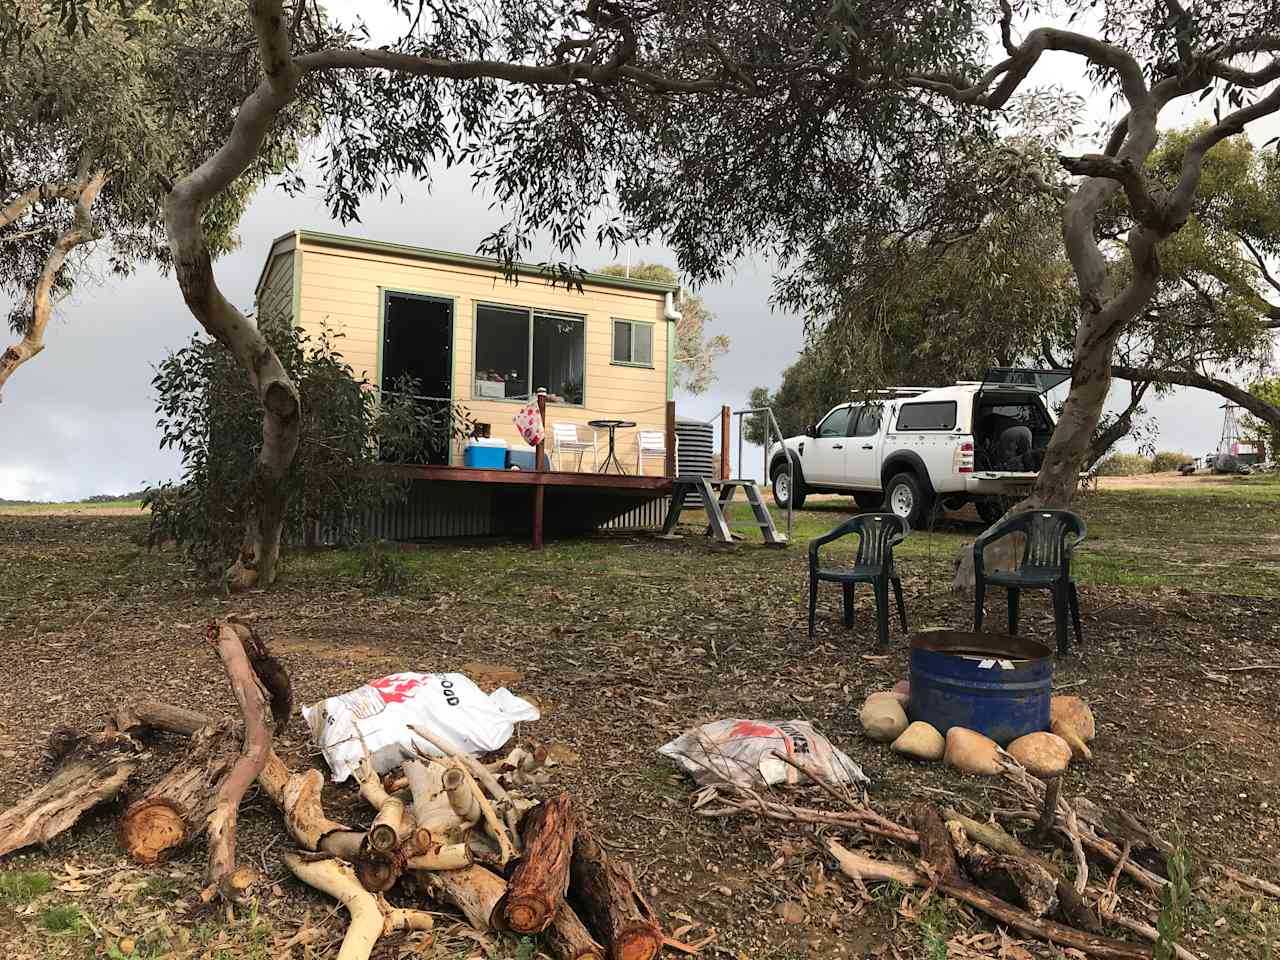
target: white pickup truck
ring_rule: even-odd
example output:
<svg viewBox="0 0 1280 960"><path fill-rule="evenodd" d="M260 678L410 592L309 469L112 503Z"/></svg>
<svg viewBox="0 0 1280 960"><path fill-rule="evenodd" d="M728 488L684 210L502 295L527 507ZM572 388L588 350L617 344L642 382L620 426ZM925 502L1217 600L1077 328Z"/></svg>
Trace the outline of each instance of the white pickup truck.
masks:
<svg viewBox="0 0 1280 960"><path fill-rule="evenodd" d="M873 399L836 406L802 436L792 437L772 446L769 459L774 498L779 506L801 507L808 493L851 493L861 509L884 507L907 519L912 527L922 526L936 502L953 511L973 501L983 519L992 522L1006 510L1009 498L1024 495L1033 485L1055 422L1042 393L1066 379L1061 371L989 371L987 380L937 388L898 388L877 394Z"/></svg>

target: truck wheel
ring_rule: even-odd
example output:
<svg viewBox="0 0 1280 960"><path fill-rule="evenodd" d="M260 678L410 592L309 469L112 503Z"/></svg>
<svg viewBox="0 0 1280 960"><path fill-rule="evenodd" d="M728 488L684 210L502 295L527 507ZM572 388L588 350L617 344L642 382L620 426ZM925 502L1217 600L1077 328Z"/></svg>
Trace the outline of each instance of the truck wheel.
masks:
<svg viewBox="0 0 1280 960"><path fill-rule="evenodd" d="M882 493L876 492L858 492L853 495L854 502L861 510L873 511L878 509L884 504L884 497Z"/></svg>
<svg viewBox="0 0 1280 960"><path fill-rule="evenodd" d="M893 476L886 486L884 501L888 510L905 519L914 530L921 527L931 508L931 499L914 473L903 472Z"/></svg>
<svg viewBox="0 0 1280 960"><path fill-rule="evenodd" d="M775 502L781 509L789 506L795 510L802 509L807 493L803 479L798 469L794 469L794 491L792 477L788 475L787 463L783 462L777 465L774 469L772 479L772 489Z"/></svg>

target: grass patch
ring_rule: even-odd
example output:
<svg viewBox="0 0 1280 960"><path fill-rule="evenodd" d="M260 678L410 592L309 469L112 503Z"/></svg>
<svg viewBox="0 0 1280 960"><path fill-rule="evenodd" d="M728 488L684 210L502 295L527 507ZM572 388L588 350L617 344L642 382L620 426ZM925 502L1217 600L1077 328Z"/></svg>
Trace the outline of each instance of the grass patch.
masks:
<svg viewBox="0 0 1280 960"><path fill-rule="evenodd" d="M73 904L62 904L49 907L41 911L38 917L38 925L48 932L55 935L66 934L72 935L80 933L86 926L83 916L79 908Z"/></svg>
<svg viewBox="0 0 1280 960"><path fill-rule="evenodd" d="M0 901L19 906L29 903L53 889L53 879L49 874L38 871L22 871L11 870L0 872Z"/></svg>

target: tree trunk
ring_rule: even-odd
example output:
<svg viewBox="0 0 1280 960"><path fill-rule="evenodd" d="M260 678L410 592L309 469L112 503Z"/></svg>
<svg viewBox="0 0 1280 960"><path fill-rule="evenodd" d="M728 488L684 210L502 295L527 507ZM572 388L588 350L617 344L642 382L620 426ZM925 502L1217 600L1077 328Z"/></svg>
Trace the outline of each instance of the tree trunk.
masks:
<svg viewBox="0 0 1280 960"><path fill-rule="evenodd" d="M96 238L90 210L107 179L106 171L98 170L90 176L86 174L79 179L72 225L58 236L46 259L32 292L31 317L21 340L0 354L0 393L13 371L44 349L44 336L53 308L53 290L59 272L73 249Z"/></svg>
<svg viewBox="0 0 1280 960"><path fill-rule="evenodd" d="M215 727L207 727L196 734L182 759L160 780L126 810L120 825L121 841L129 855L143 864L156 863L203 831L217 786L232 766L238 751L238 739L230 724L224 722Z"/></svg>
<svg viewBox="0 0 1280 960"><path fill-rule="evenodd" d="M563 791L557 798L545 801L526 815L522 828L524 856L512 873L504 903L504 914L507 926L514 932L522 934L540 933L550 925L566 896L577 824L577 815L569 794Z"/></svg>
<svg viewBox="0 0 1280 960"><path fill-rule="evenodd" d="M0 816L0 856L33 844L44 844L76 823L83 813L102 802L115 799L146 757L139 745L126 735L103 733L91 737L75 736L61 743L56 768L50 780Z"/></svg>
<svg viewBox="0 0 1280 960"><path fill-rule="evenodd" d="M249 378L263 407L262 446L254 469L241 552L226 574L227 586L234 591L274 584L287 501L285 482L299 442L300 402L296 387L255 324L229 302L217 286L201 218L208 201L235 181L252 164L279 112L294 99L301 74L289 53L288 19L281 0L257 0L250 7L265 79L240 107L227 142L195 170L178 180L165 198L164 220L175 271L184 299L197 321L217 340L230 349Z"/></svg>
<svg viewBox="0 0 1280 960"><path fill-rule="evenodd" d="M544 933L543 941L552 954L561 960L605 960L605 953L603 948L592 936L573 909L566 902L560 906L551 924Z"/></svg>
<svg viewBox="0 0 1280 960"><path fill-rule="evenodd" d="M664 938L652 908L641 893L629 869L624 864L612 862L601 844L589 833L580 828L574 846L571 870L571 895L578 913L606 949L610 960L652 960L659 955Z"/></svg>
<svg viewBox="0 0 1280 960"><path fill-rule="evenodd" d="M268 723L266 695L250 663L248 652L254 645L241 637L251 631L243 624L225 622L210 625L208 634L220 657L244 721L244 735L240 755L221 782L208 821L209 856L204 899L219 895L230 903L241 899L251 878L236 869L236 833L239 805L244 794L261 773L271 753L271 728Z"/></svg>

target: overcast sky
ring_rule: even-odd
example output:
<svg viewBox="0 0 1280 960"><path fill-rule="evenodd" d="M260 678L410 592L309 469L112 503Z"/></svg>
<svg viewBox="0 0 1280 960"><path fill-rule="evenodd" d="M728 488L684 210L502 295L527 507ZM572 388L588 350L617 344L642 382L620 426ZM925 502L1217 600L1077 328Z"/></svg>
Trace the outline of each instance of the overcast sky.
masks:
<svg viewBox="0 0 1280 960"><path fill-rule="evenodd" d="M130 278L84 287L62 304L47 334L47 350L13 374L0 405L0 498L56 500L127 491L177 475L177 458L158 449L151 381L154 365L169 351L183 345L197 329L172 278L145 267ZM361 210L361 223L343 226L331 220L317 196L291 198L270 187L255 197L240 227L241 248L214 265L223 292L244 309L252 306L253 288L271 240L295 228L343 231L368 238L470 252L502 219L459 172L442 175L430 197L418 185L406 185L406 197L369 201ZM718 320L712 332L728 334L733 346L717 367L718 381L700 398L677 397L680 413L710 418L723 402L741 408L751 386L776 386L783 369L794 360L803 343L802 318L770 311L771 271L763 261L741 261L726 280L700 291ZM1217 396L1182 390L1148 405L1160 424L1159 446L1200 455L1215 448L1222 419ZM1058 56L1063 69L1046 73L1044 79L1078 85L1072 63ZM580 256L583 267L595 268L615 260L611 251L587 251ZM633 258L671 261L660 247L633 251ZM1274 123L1252 134L1259 144L1272 134ZM1106 104L1095 99L1093 113L1105 117ZM1170 118L1170 123L1186 122L1186 115Z"/></svg>

